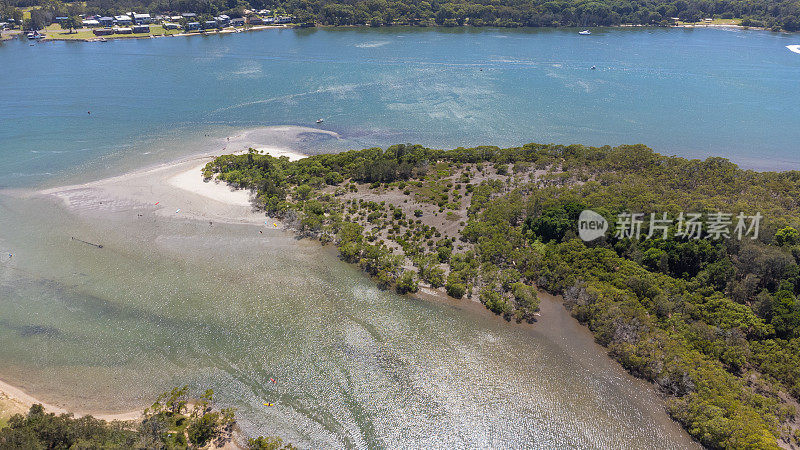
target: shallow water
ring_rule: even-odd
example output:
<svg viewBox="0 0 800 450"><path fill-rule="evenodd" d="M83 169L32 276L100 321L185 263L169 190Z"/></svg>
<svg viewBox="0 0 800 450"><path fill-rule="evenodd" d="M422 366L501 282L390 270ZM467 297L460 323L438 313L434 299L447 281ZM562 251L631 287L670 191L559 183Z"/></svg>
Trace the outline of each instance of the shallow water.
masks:
<svg viewBox="0 0 800 450"><path fill-rule="evenodd" d="M138 210L99 211L104 221L79 219L48 201L2 197L3 247L12 242L14 256L0 263L0 376L43 399L83 411L117 411L144 406L168 386L187 383L196 391L213 386L222 405L235 406L245 433L281 435L306 447L481 447L684 448L693 446L687 435L664 414L662 403L649 386L626 375L556 301L544 301L542 322L532 327L509 325L482 309L404 297L377 290L373 283L314 243L297 240L281 231L242 226L138 217ZM105 245L102 250L70 239L76 235Z"/></svg>
<svg viewBox="0 0 800 450"><path fill-rule="evenodd" d="M683 448L694 444L666 415L662 403L649 386L627 376L555 302L543 302L544 319L533 327L509 325L479 307L411 299L376 290L373 283L320 247L273 230L152 217L127 207L81 211L80 217L47 200L19 198L19 191L0 192L0 377L47 401L80 411L122 411L146 406L159 392L177 384L215 388L223 406L235 406L245 433L283 436L306 447ZM419 30L397 28L258 32L223 36L100 43L0 44L0 187L31 188L87 181L195 153L233 150L226 138L263 125L310 125L337 132L338 136L265 130L254 132L251 143L286 146L311 153L411 141L441 147L482 144L516 145L527 141L608 144L643 142L662 152L694 157L718 154L757 168L797 167L800 137L799 56L785 47L797 42L795 35L717 30L600 30L587 39L570 31L490 30ZM70 239L74 236L105 244L102 250Z"/></svg>

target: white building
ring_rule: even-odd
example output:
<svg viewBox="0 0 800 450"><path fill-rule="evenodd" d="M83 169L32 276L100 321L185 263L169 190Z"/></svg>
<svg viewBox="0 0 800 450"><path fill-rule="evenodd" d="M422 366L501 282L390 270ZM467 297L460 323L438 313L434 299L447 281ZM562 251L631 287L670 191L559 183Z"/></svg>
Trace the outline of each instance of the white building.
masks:
<svg viewBox="0 0 800 450"><path fill-rule="evenodd" d="M152 22L152 18L151 18L150 14L133 14L133 19L134 23L139 24L148 24Z"/></svg>

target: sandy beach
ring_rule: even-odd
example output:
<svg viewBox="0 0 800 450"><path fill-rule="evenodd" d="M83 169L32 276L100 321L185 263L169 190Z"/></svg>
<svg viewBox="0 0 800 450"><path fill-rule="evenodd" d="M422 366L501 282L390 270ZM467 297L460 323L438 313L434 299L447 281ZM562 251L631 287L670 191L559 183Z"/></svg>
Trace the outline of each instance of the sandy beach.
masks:
<svg viewBox="0 0 800 450"><path fill-rule="evenodd" d="M225 145L218 152L206 153L92 182L23 193L22 196L47 197L62 203L67 211L90 223L104 221L113 216L128 215L133 218L148 216L156 220L191 220L238 224L249 224L265 226L265 215L252 206L252 195L251 191L233 189L223 182L203 180L202 168L215 157L224 154L246 152L249 147L266 154L297 160L308 156L284 145L308 133L319 133L320 130L298 127L272 127L247 131L223 139ZM74 411L40 400L24 390L0 380L0 419L26 412L32 404L41 403L47 411L58 414L72 412L78 415L89 415L106 420L134 420L142 416L140 410L109 413L102 411ZM282 228L279 222L269 219L269 228ZM264 144L272 140L280 145Z"/></svg>
<svg viewBox="0 0 800 450"><path fill-rule="evenodd" d="M61 414L70 412L63 408L43 402L20 389L0 380L0 415L12 415L18 413L24 413L34 404L41 404L47 412ZM96 418L109 421L127 421L139 419L142 415L141 411L124 412L111 414L86 412L77 415L82 416L91 415Z"/></svg>
<svg viewBox="0 0 800 450"><path fill-rule="evenodd" d="M227 184L214 180L204 180L202 174L203 167L215 157L224 154L242 154L252 147L262 153L278 157L286 157L294 161L308 156L290 148L253 143L254 139L260 141L264 134L275 133L291 135L319 131L294 127L273 127L267 130L254 130L227 138L225 146L214 154L203 154L97 181L76 185L60 187L38 191L37 195L54 197L60 200L68 210L85 216L95 216L110 212L139 210L162 217L181 218L225 223L258 224L264 221L264 214L253 207L253 194L247 190L230 188Z"/></svg>

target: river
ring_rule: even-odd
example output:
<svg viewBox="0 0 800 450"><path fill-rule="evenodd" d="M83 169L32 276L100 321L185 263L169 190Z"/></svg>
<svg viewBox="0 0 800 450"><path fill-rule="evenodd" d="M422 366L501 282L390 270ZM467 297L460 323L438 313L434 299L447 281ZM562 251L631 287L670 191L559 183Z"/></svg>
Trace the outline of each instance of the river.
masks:
<svg viewBox="0 0 800 450"><path fill-rule="evenodd" d="M201 152L221 151L225 138L251 128L279 125L315 126L339 136L305 134L269 143L314 153L410 141L438 147L535 142L603 144L644 143L663 153L692 157L724 156L753 169L786 169L800 166L797 144L800 140L800 56L785 47L799 42L795 35L716 29L610 29L579 37L574 30L360 29L277 30L221 36L84 43L0 43L0 188L0 377L47 401L79 411L119 411L143 407L159 392L177 384L214 388L222 405L237 407L242 429L249 434L280 435L305 447L686 448L695 444L666 416L662 401L649 386L625 374L555 300L544 299L542 321L529 327L509 324L474 305L420 300L377 290L372 282L322 248L276 229L254 234L252 225L152 219L131 224L130 210L116 204L100 221L52 201L19 194L47 187L90 181ZM86 236L104 242L103 251L71 241L69 236Z"/></svg>

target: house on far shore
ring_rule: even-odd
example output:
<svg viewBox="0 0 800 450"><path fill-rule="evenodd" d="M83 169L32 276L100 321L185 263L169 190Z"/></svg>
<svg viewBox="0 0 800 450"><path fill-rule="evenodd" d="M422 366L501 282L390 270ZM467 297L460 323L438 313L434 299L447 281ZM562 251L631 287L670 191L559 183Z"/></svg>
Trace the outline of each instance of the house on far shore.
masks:
<svg viewBox="0 0 800 450"><path fill-rule="evenodd" d="M149 24L152 22L152 18L151 18L150 14L133 14L133 22L138 25Z"/></svg>
<svg viewBox="0 0 800 450"><path fill-rule="evenodd" d="M132 28L132 32L137 34L142 33L149 33L150 29L149 25L134 25Z"/></svg>
<svg viewBox="0 0 800 450"><path fill-rule="evenodd" d="M118 28L114 29L115 33L118 34L132 34L132 28L126 27L121 27L123 28Z"/></svg>
<svg viewBox="0 0 800 450"><path fill-rule="evenodd" d="M114 22L114 18L112 17L100 17L98 20L100 24L101 25L105 27L109 27L113 26Z"/></svg>
<svg viewBox="0 0 800 450"><path fill-rule="evenodd" d="M99 28L93 30L93 33L97 36L113 35L114 34L114 30L110 28Z"/></svg>
<svg viewBox="0 0 800 450"><path fill-rule="evenodd" d="M82 20L82 25L85 27L91 28L98 27L100 26L100 22L97 20L92 19Z"/></svg>
<svg viewBox="0 0 800 450"><path fill-rule="evenodd" d="M121 25L128 25L132 24L132 20L130 16L126 15L119 15L114 17L116 24Z"/></svg>
<svg viewBox="0 0 800 450"><path fill-rule="evenodd" d="M162 25L165 30L176 30L180 28L180 26L178 23L164 22L163 21Z"/></svg>
<svg viewBox="0 0 800 450"><path fill-rule="evenodd" d="M56 16L55 21L62 25L70 18L63 16L59 17L57 17Z"/></svg>
<svg viewBox="0 0 800 450"><path fill-rule="evenodd" d="M266 22L263 21L265 20L260 17L252 17L248 18L248 23L252 25L262 25Z"/></svg>
<svg viewBox="0 0 800 450"><path fill-rule="evenodd" d="M235 27L239 27L244 26L245 22L245 19L243 18L233 18L235 19L231 19L230 24Z"/></svg>
<svg viewBox="0 0 800 450"><path fill-rule="evenodd" d="M198 22L189 22L191 23L187 23L184 28L185 28L186 31L199 30L200 30L201 26L202 25Z"/></svg>
<svg viewBox="0 0 800 450"><path fill-rule="evenodd" d="M195 13L183 13L180 15L184 18L193 18L197 17L197 14Z"/></svg>
<svg viewBox="0 0 800 450"><path fill-rule="evenodd" d="M217 28L218 24L216 20L212 20L208 21L205 21L203 24L203 29L212 29Z"/></svg>

